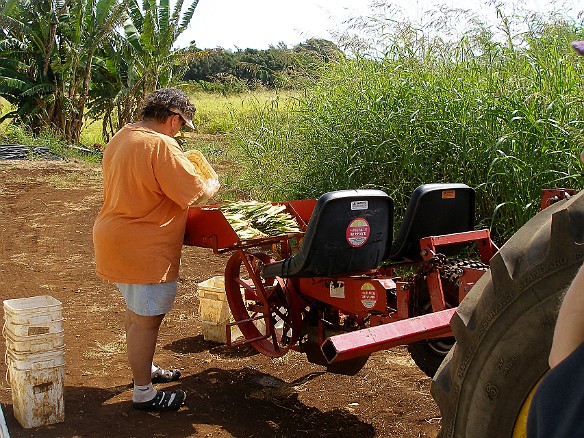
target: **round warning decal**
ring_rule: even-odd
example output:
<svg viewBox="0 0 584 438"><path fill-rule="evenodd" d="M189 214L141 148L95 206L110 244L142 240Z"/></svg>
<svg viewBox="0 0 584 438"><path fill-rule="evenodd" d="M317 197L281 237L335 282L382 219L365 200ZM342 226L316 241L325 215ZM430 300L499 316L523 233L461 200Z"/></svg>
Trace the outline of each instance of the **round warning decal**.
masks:
<svg viewBox="0 0 584 438"><path fill-rule="evenodd" d="M369 309L373 308L377 302L377 292L373 284L369 283L366 283L362 285L360 293L361 298L361 302L363 306Z"/></svg>
<svg viewBox="0 0 584 438"><path fill-rule="evenodd" d="M355 247L360 247L364 245L368 239L370 234L370 228L369 224L366 219L362 218L357 218L352 221L349 225L346 230L346 238L350 246Z"/></svg>

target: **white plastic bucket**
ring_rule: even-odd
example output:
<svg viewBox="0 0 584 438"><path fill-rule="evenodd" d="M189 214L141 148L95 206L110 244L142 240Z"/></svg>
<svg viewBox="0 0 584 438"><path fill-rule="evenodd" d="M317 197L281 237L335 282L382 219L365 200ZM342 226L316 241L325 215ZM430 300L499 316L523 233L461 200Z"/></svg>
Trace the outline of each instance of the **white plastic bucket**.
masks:
<svg viewBox="0 0 584 438"><path fill-rule="evenodd" d="M5 354L6 364L15 369L22 370L41 370L47 368L62 366L65 364L64 353L64 348L38 353L21 353L7 350Z"/></svg>
<svg viewBox="0 0 584 438"><path fill-rule="evenodd" d="M64 376L64 355L62 351L55 350L46 353L21 355L7 350L6 359L12 393L13 409L15 418L25 428L44 426L64 421L64 402L63 398Z"/></svg>
<svg viewBox="0 0 584 438"><path fill-rule="evenodd" d="M205 340L222 343L226 343L226 325L233 320L226 297L224 277L220 276L216 276L202 282L197 285L197 289L199 297L199 315L202 321L202 332ZM231 327L231 340L234 340L241 336L241 330L235 325Z"/></svg>
<svg viewBox="0 0 584 438"><path fill-rule="evenodd" d="M5 329L17 336L21 336L23 337L40 335L61 333L63 331L62 326L62 319L51 321L47 321L43 323L31 324L18 324L14 323L10 320L6 320L5 325Z"/></svg>
<svg viewBox="0 0 584 438"><path fill-rule="evenodd" d="M62 303L56 299L47 295L24 298L12 299L3 301L6 320L16 324L22 324L35 325L61 319Z"/></svg>
<svg viewBox="0 0 584 438"><path fill-rule="evenodd" d="M6 342L7 350L18 353L37 353L46 352L51 350L63 348L64 344L64 335L63 331L56 333L52 333L27 336L20 336L11 332L8 328L3 332Z"/></svg>

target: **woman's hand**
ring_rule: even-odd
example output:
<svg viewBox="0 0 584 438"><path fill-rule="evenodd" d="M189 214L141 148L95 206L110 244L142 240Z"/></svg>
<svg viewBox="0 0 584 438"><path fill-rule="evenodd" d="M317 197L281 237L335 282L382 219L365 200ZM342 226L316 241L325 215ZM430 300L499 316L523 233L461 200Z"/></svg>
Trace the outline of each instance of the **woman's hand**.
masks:
<svg viewBox="0 0 584 438"><path fill-rule="evenodd" d="M204 191L202 195L194 203L194 205L203 205L212 197L217 193L220 187L220 183L214 179L208 179L203 181L202 182L204 187Z"/></svg>

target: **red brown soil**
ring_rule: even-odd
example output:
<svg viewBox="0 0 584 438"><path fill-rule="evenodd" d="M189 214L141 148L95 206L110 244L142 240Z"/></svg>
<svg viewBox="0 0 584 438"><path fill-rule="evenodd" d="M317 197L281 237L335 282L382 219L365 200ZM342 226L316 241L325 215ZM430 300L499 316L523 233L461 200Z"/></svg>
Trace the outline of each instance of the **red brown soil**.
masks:
<svg viewBox="0 0 584 438"><path fill-rule="evenodd" d="M151 414L134 410L130 406L130 372L125 358L123 324L124 304L114 286L95 277L91 234L93 220L101 204L101 172L98 166L74 162L0 161L0 258L1 300L49 294L62 302L65 334L65 422L33 429L23 429L13 417L10 385L2 378L0 382L0 400L11 437L299 437L407 437L436 436L440 426L439 411L429 393L430 380L416 367L404 347L376 353L356 376L342 376L326 373L322 367L308 363L302 354L294 352L273 360L247 349L230 351L220 344L205 341L201 331L196 284L213 276L222 275L227 256L217 255L205 248L184 247L177 302L162 324L155 360L163 366L181 368L183 375L179 382L162 386L183 388L188 394L186 406L176 413ZM6 366L1 363L0 374L5 376Z"/></svg>

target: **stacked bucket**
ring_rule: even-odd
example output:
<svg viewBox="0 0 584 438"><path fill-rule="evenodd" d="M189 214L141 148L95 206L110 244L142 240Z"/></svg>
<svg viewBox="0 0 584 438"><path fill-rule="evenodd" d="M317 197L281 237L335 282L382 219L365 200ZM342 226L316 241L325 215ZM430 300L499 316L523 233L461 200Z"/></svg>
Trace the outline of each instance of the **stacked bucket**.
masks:
<svg viewBox="0 0 584 438"><path fill-rule="evenodd" d="M62 325L62 307L59 301L50 296L38 296L29 298L4 300L4 322L3 332L6 342L6 362L12 394L14 416L24 428L29 428L52 424L64 421L63 385L64 381L64 335Z"/></svg>
<svg viewBox="0 0 584 438"><path fill-rule="evenodd" d="M226 296L225 288L224 277L216 276L197 284L200 305L199 306L199 312L202 322L202 331L204 340L222 343L226 343L227 339L227 324L233 321ZM241 332L236 324L230 327L230 337L232 341L241 336Z"/></svg>

